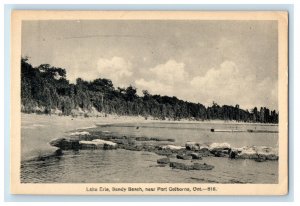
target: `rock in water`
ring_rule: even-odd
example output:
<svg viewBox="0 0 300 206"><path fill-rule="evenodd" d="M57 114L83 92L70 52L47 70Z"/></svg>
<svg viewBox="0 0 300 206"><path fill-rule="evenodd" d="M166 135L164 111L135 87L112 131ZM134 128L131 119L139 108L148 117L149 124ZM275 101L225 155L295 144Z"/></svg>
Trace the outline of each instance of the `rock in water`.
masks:
<svg viewBox="0 0 300 206"><path fill-rule="evenodd" d="M193 165L193 169L196 170L211 170L215 167L213 165L209 165L205 163L202 164L198 163L194 163Z"/></svg>
<svg viewBox="0 0 300 206"><path fill-rule="evenodd" d="M82 132L78 131L76 132L74 132L69 135L71 136L75 136L86 135L90 135L90 133L86 131L80 131Z"/></svg>
<svg viewBox="0 0 300 206"><path fill-rule="evenodd" d="M224 157L229 155L229 150L230 152L231 148L230 144L226 143L212 143L209 147L209 151L217 157Z"/></svg>
<svg viewBox="0 0 300 206"><path fill-rule="evenodd" d="M117 145L115 145L104 143L103 148L104 150L108 150L117 149Z"/></svg>
<svg viewBox="0 0 300 206"><path fill-rule="evenodd" d="M258 155L254 147L245 147L237 149L239 151L237 157L237 158L244 159L257 159L258 157Z"/></svg>
<svg viewBox="0 0 300 206"><path fill-rule="evenodd" d="M189 164L186 164L178 162L170 162L170 167L174 169L187 170L211 170L215 167L213 165L209 165L205 163L203 164L197 163L191 164L193 165Z"/></svg>
<svg viewBox="0 0 300 206"><path fill-rule="evenodd" d="M135 140L138 141L150 141L150 138L142 136L140 137L136 137Z"/></svg>
<svg viewBox="0 0 300 206"><path fill-rule="evenodd" d="M260 162L267 160L278 160L278 149L273 148L269 147L261 146L253 146L249 147L238 148L238 153L237 158L246 159L254 159Z"/></svg>
<svg viewBox="0 0 300 206"><path fill-rule="evenodd" d="M231 148L230 144L226 143L213 143L209 146L209 150L211 151L218 150L229 150Z"/></svg>
<svg viewBox="0 0 300 206"><path fill-rule="evenodd" d="M189 170L193 167L191 165L183 164L185 163L174 162L170 162L170 167L174 169L187 170Z"/></svg>
<svg viewBox="0 0 300 206"><path fill-rule="evenodd" d="M200 150L200 144L195 142L187 142L185 146L187 150L197 151Z"/></svg>
<svg viewBox="0 0 300 206"><path fill-rule="evenodd" d="M160 158L162 159L158 159L157 162L159 164L169 164L170 163L170 159L168 158Z"/></svg>
<svg viewBox="0 0 300 206"><path fill-rule="evenodd" d="M72 139L60 138L50 142L50 145L57 147L63 150L70 150L89 149L115 149L117 148L117 144L113 142L103 140L99 139L95 139L91 141L86 141L84 140L80 141L77 139Z"/></svg>
<svg viewBox="0 0 300 206"><path fill-rule="evenodd" d="M33 160L40 161L44 161L54 157L58 157L63 155L63 153L61 149L59 149L55 148L55 151L51 153L46 153L38 156L32 159Z"/></svg>
<svg viewBox="0 0 300 206"><path fill-rule="evenodd" d="M203 157L211 156L212 155L209 150L209 147L207 146L200 146L200 150L197 152Z"/></svg>
<svg viewBox="0 0 300 206"><path fill-rule="evenodd" d="M178 154L176 155L177 159L190 160L192 159L192 156L184 154Z"/></svg>
<svg viewBox="0 0 300 206"><path fill-rule="evenodd" d="M172 145L157 145L153 147L156 147L154 148L152 147L153 150L156 154L164 156L169 156L173 154L174 153L176 153L184 150L184 147L180 146Z"/></svg>
<svg viewBox="0 0 300 206"><path fill-rule="evenodd" d="M261 156L259 154L257 159L254 160L257 162L265 162L266 161L266 157L265 156Z"/></svg>
<svg viewBox="0 0 300 206"><path fill-rule="evenodd" d="M211 155L211 154L209 150L209 146L207 144L203 144L195 142L187 142L185 146L187 151L188 150L199 152L204 158L204 156L208 156Z"/></svg>
<svg viewBox="0 0 300 206"><path fill-rule="evenodd" d="M170 151L178 150L182 150L185 148L181 146L171 145L163 145L159 147L161 148L159 149L166 150L172 150Z"/></svg>
<svg viewBox="0 0 300 206"><path fill-rule="evenodd" d="M199 153L196 153L194 152L189 155L193 158L191 159L197 159L201 160L202 158Z"/></svg>
<svg viewBox="0 0 300 206"><path fill-rule="evenodd" d="M158 149L160 150L155 150L154 152L159 155L164 156L170 156L174 153L170 150L162 150Z"/></svg>
<svg viewBox="0 0 300 206"><path fill-rule="evenodd" d="M238 151L232 150L230 150L229 155L230 160L231 159L235 159L238 154Z"/></svg>
<svg viewBox="0 0 300 206"><path fill-rule="evenodd" d="M52 140L50 143L51 146L54 146L59 148L63 150L77 150L81 149L81 145L79 144L79 140L74 139L58 138L60 139Z"/></svg>
<svg viewBox="0 0 300 206"><path fill-rule="evenodd" d="M117 144L113 142L99 139L95 139L91 141L79 141L79 145L80 144L82 149L115 149L117 148Z"/></svg>
<svg viewBox="0 0 300 206"><path fill-rule="evenodd" d="M261 147L256 147L256 150L259 158L263 158L262 157L266 159L267 160L278 160L278 149L276 149L271 147L259 146Z"/></svg>

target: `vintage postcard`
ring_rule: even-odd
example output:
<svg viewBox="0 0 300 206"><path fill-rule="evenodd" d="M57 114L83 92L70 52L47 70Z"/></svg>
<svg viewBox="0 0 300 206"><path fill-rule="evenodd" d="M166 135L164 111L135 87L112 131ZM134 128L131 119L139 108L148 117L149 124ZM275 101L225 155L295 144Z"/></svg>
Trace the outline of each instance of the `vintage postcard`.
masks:
<svg viewBox="0 0 300 206"><path fill-rule="evenodd" d="M131 195L284 195L288 193L288 13L284 11L243 12L131 11L12 11L11 21L11 194Z"/></svg>

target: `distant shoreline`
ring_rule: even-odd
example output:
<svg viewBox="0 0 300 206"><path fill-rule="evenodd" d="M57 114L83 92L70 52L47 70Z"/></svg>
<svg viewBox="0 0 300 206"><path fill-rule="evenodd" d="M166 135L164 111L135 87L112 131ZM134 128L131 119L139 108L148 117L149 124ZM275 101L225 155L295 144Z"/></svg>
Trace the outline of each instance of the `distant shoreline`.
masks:
<svg viewBox="0 0 300 206"><path fill-rule="evenodd" d="M154 117L147 117L147 119L143 116L130 116L111 114L102 114L95 116L72 116L52 114L51 115L45 114L31 113L27 113L21 112L23 116L24 115L34 115L47 116L51 117L52 116L64 118L64 117L74 119L87 119L96 121L99 120L107 120L107 122L105 123L97 123L95 124L96 126L125 123L165 123L176 124L180 123L185 124L212 124L241 125L255 125L274 126L278 126L278 124L271 123L249 122L244 122L240 121L240 122L233 120L197 120L183 119L179 120L165 119L167 120L158 119Z"/></svg>

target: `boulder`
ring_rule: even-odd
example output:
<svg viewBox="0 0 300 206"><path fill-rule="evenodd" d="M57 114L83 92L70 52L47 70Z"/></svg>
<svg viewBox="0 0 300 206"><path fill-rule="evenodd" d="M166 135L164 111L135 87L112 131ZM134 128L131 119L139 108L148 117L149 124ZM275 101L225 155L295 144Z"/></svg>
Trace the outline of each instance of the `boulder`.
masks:
<svg viewBox="0 0 300 206"><path fill-rule="evenodd" d="M170 162L170 165L169 166L174 169L187 170L191 170L193 168L192 165L190 165L178 162Z"/></svg>
<svg viewBox="0 0 300 206"><path fill-rule="evenodd" d="M211 153L213 153L215 157L229 157L229 150L217 150L213 152Z"/></svg>
<svg viewBox="0 0 300 206"><path fill-rule="evenodd" d="M170 159L168 158L160 158L162 159L158 159L157 162L159 164L169 164L170 163Z"/></svg>
<svg viewBox="0 0 300 206"><path fill-rule="evenodd" d="M170 150L163 150L158 149L154 150L155 153L159 155L165 156L169 156L173 154L174 153Z"/></svg>
<svg viewBox="0 0 300 206"><path fill-rule="evenodd" d="M209 151L217 157L228 157L229 153L231 149L231 148L230 144L226 143L212 143L209 147Z"/></svg>
<svg viewBox="0 0 300 206"><path fill-rule="evenodd" d="M156 148L153 150L156 154L160 155L167 156L173 155L171 154L176 153L183 151L185 148L181 146L171 145L157 145L156 143L156 146L152 145Z"/></svg>
<svg viewBox="0 0 300 206"><path fill-rule="evenodd" d="M212 151L225 150L229 150L231 148L230 144L226 143L213 143L209 146L209 150Z"/></svg>
<svg viewBox="0 0 300 206"><path fill-rule="evenodd" d="M81 149L81 144L80 146L79 140L75 139L68 139L64 138L60 138L58 139L52 140L50 143L51 146L54 146L59 148L63 150L77 150Z"/></svg>
<svg viewBox="0 0 300 206"><path fill-rule="evenodd" d="M103 149L106 150L110 150L117 149L117 143L116 145L108 144L105 143L103 146Z"/></svg>
<svg viewBox="0 0 300 206"><path fill-rule="evenodd" d="M201 156L208 156L210 155L209 146L210 145L200 143L192 142L187 142L185 146L187 150L194 151L201 153Z"/></svg>
<svg viewBox="0 0 300 206"><path fill-rule="evenodd" d="M237 148L233 148L230 152L229 157L233 159L237 158L242 159L253 159L258 162L263 162L267 160L278 160L278 149L270 147L260 146L245 146L247 147Z"/></svg>
<svg viewBox="0 0 300 206"><path fill-rule="evenodd" d="M278 149L276 149L271 147L259 146L261 147L256 147L256 152L257 150L258 157L263 158L265 158L267 160L278 160Z"/></svg>
<svg viewBox="0 0 300 206"><path fill-rule="evenodd" d="M236 150L230 150L229 153L229 158L232 159L236 159L237 155L238 155L238 151Z"/></svg>
<svg viewBox="0 0 300 206"><path fill-rule="evenodd" d="M156 148L156 145L150 144L143 144L143 150L146 151L150 152L154 152Z"/></svg>
<svg viewBox="0 0 300 206"><path fill-rule="evenodd" d="M122 148L126 150L135 151L142 151L143 149L143 145L129 144L124 144L126 145L122 145L121 149Z"/></svg>
<svg viewBox="0 0 300 206"><path fill-rule="evenodd" d="M200 150L200 144L195 142L186 142L185 146L187 150L197 151Z"/></svg>
<svg viewBox="0 0 300 206"><path fill-rule="evenodd" d="M213 165L209 165L205 163L202 164L198 163L194 163L193 166L193 170L211 170L215 167Z"/></svg>
<svg viewBox="0 0 300 206"><path fill-rule="evenodd" d="M76 131L78 132L74 132L70 134L70 136L74 136L85 135L90 135L90 133L86 131L80 131L82 132Z"/></svg>
<svg viewBox="0 0 300 206"><path fill-rule="evenodd" d="M212 156L212 155L208 149L209 148L200 148L199 152L198 150L199 155L201 155L203 157Z"/></svg>
<svg viewBox="0 0 300 206"><path fill-rule="evenodd" d="M51 153L49 153L41 154L36 157L35 157L32 159L30 160L40 161L44 161L49 159L58 157L63 155L63 153L61 149L59 149L55 148L55 151Z"/></svg>
<svg viewBox="0 0 300 206"><path fill-rule="evenodd" d="M100 139L95 139L91 141L79 141L80 146L81 144L81 149L115 149L117 148L117 144L113 142Z"/></svg>
<svg viewBox="0 0 300 206"><path fill-rule="evenodd" d="M212 165L207 165L206 163L202 164L198 163L191 164L187 164L179 162L170 162L170 167L174 169L187 170L211 170L215 167Z"/></svg>
<svg viewBox="0 0 300 206"><path fill-rule="evenodd" d="M257 159L254 160L257 162L263 162L267 161L266 157L265 156L261 156L259 154Z"/></svg>
<svg viewBox="0 0 300 206"><path fill-rule="evenodd" d="M196 159L201 160L202 158L200 154L195 152L194 152L189 155L193 158L191 159Z"/></svg>
<svg viewBox="0 0 300 206"><path fill-rule="evenodd" d="M177 156L177 159L190 160L192 159L192 156L184 154L177 154L176 158Z"/></svg>
<svg viewBox="0 0 300 206"><path fill-rule="evenodd" d="M172 151L177 150L181 150L185 149L185 147L173 145L162 145L158 147L163 150L171 150Z"/></svg>
<svg viewBox="0 0 300 206"><path fill-rule="evenodd" d="M258 157L258 155L256 151L255 147L242 147L244 148L239 148L237 149L238 153L236 158L245 159L257 159Z"/></svg>
<svg viewBox="0 0 300 206"><path fill-rule="evenodd" d="M203 144L201 144L200 147L200 151L209 151L209 145Z"/></svg>

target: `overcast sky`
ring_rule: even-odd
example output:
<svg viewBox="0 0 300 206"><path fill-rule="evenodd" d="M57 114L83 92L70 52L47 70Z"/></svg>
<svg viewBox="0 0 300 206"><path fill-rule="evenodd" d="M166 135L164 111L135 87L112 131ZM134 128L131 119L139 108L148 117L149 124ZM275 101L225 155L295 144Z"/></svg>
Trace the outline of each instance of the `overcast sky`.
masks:
<svg viewBox="0 0 300 206"><path fill-rule="evenodd" d="M181 99L203 104L209 106L214 101L221 105L225 104L230 105L239 104L241 108L248 109L258 106L266 106L277 111L278 103L278 90L277 86L278 82L277 61L278 56L277 45L277 23L273 21L140 21L120 21L25 21L22 25L22 56L30 56L30 62L35 66L46 63L67 69L67 78L73 83L79 77L89 81L98 78L108 78L112 80L115 87L129 86L131 84L137 87L139 94L145 89L151 93L172 96L176 96Z"/></svg>

